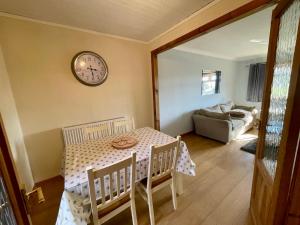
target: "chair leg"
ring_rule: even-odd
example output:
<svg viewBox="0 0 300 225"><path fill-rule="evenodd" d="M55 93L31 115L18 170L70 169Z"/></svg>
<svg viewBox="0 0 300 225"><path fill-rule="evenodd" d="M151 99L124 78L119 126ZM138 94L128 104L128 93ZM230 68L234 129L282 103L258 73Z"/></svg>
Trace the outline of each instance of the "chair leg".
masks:
<svg viewBox="0 0 300 225"><path fill-rule="evenodd" d="M154 212L153 206L152 193L150 192L147 193L148 200L148 204L150 219L150 223L151 225L155 225L155 221Z"/></svg>
<svg viewBox="0 0 300 225"><path fill-rule="evenodd" d="M172 197L174 210L178 209L177 208L177 203L176 188L176 183L174 179L172 179L171 189L172 193Z"/></svg>
<svg viewBox="0 0 300 225"><path fill-rule="evenodd" d="M99 215L92 215L92 224L95 225L100 225L103 224L99 221L97 217ZM90 218L91 218L91 217L90 216Z"/></svg>
<svg viewBox="0 0 300 225"><path fill-rule="evenodd" d="M135 199L131 199L131 212L133 225L138 225L137 220L136 210Z"/></svg>

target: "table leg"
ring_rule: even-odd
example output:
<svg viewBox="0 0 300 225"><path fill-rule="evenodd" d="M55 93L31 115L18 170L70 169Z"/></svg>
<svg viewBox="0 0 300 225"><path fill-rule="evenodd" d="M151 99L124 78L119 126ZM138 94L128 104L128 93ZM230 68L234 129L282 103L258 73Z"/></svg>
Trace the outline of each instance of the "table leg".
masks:
<svg viewBox="0 0 300 225"><path fill-rule="evenodd" d="M180 173L176 173L176 191L178 195L182 195L183 193L183 183L182 174Z"/></svg>

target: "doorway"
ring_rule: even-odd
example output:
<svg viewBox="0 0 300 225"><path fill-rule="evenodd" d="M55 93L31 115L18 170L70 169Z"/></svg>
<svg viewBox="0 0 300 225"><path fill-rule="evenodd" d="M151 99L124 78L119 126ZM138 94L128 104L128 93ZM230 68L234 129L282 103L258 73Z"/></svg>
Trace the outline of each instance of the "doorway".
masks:
<svg viewBox="0 0 300 225"><path fill-rule="evenodd" d="M13 164L9 149L5 131L1 115L0 116L0 223L4 225L17 225L15 224L24 225L29 225L30 223L27 214L22 195L20 191L19 186Z"/></svg>
<svg viewBox="0 0 300 225"><path fill-rule="evenodd" d="M252 128L255 124L255 120L259 120L260 116L266 64L268 48L268 44L271 21L271 17L274 6L271 6L228 25L203 35L162 53L158 54L158 82L160 122L160 130L165 133L173 136L185 134L194 131L200 135L226 143L237 137L237 135ZM231 128L237 128L234 132L230 132L223 127L232 125L225 121L222 128L214 119L207 120L200 116L204 110L220 113L229 111L230 107L224 108L223 105L228 103L232 101L232 105L243 106L243 110L253 107L252 111L255 112L255 119L248 115L244 118L245 126L238 120L234 120ZM222 119L221 115L215 115L216 119Z"/></svg>
<svg viewBox="0 0 300 225"><path fill-rule="evenodd" d="M271 34L269 41L269 47L267 61L267 75L264 87L262 114L260 123L259 138L256 155L251 202L251 213L253 222L257 225L272 224L299 224L300 215L294 215L293 223L289 223L287 210L291 194L291 184L293 179L294 169L298 167L296 156L299 137L299 128L300 122L297 116L300 112L299 107L300 96L299 69L299 57L300 41L299 20L300 2L296 0L282 0L273 11L272 17ZM239 9L224 17L221 17L212 22L201 27L153 51L152 52L152 62L153 88L155 127L159 130L161 125L160 116L159 100L158 67L157 56L158 54L177 46L222 25L227 24L233 20L246 15L244 10ZM245 5L247 13L253 12L254 9L265 6L270 2L265 2L253 1L252 4ZM277 79L284 75L285 79ZM252 8L255 4L257 3L256 7ZM284 34L288 35L284 39ZM281 43L281 38L285 44Z"/></svg>

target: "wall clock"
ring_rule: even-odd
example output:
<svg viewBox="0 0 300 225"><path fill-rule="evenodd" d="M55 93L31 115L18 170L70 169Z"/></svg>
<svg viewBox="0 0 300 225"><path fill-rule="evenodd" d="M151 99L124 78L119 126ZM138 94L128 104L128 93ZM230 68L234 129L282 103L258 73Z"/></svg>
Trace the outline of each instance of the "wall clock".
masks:
<svg viewBox="0 0 300 225"><path fill-rule="evenodd" d="M107 79L108 73L108 68L106 63L103 58L99 55L93 52L89 51L82 51L75 55L72 60L71 64L71 68L73 73L77 80L86 85L91 86L97 86L103 83Z"/></svg>

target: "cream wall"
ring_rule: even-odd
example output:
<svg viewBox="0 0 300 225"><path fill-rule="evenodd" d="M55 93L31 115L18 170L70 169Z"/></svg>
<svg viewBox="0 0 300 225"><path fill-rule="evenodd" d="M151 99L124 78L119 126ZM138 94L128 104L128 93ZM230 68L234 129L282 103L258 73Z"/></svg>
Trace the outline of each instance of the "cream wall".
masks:
<svg viewBox="0 0 300 225"><path fill-rule="evenodd" d="M135 117L137 127L152 126L151 76L149 74L149 66L147 46L141 43L129 41L58 27L26 21L4 17L0 17L0 42L3 46L3 51L19 115L30 162L32 168L34 180L36 182L58 175L61 162L63 143L61 135L61 127L125 115L131 115ZM98 53L106 60L109 70L109 75L107 80L103 85L96 87L85 86L78 82L73 75L70 68L70 63L73 56L81 50L90 50Z"/></svg>
<svg viewBox="0 0 300 225"><path fill-rule="evenodd" d="M4 59L2 53L2 49L0 44L0 110L5 129L8 139L9 145L11 150L12 156L15 162L17 175L19 183L24 183L27 190L31 190L34 184L26 149L23 138L23 134L21 128L15 103L10 84Z"/></svg>
<svg viewBox="0 0 300 225"><path fill-rule="evenodd" d="M60 127L127 114L135 117L137 126L152 126L153 120L152 97L150 67L150 51L236 8L251 0L216 0L213 4L159 37L147 44L130 41L39 23L0 16L0 42L3 47L3 51L20 121L35 182L58 175L63 147ZM88 87L81 84L74 78L70 70L70 62L75 53L83 50L90 50L99 53L107 62L109 69L109 76L107 81L99 87Z"/></svg>

